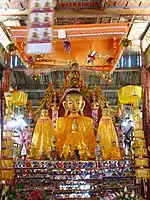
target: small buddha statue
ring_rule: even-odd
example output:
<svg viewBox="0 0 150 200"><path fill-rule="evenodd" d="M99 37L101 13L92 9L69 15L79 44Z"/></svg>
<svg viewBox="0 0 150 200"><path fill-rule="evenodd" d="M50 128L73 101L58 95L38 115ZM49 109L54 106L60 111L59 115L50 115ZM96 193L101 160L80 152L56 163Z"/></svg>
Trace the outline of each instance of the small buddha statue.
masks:
<svg viewBox="0 0 150 200"><path fill-rule="evenodd" d="M44 21L45 23L49 23L50 21L49 14L47 12L45 15Z"/></svg>
<svg viewBox="0 0 150 200"><path fill-rule="evenodd" d="M30 159L34 159L36 155L35 150L35 148L33 144L30 146L30 148L28 154L28 158Z"/></svg>
<svg viewBox="0 0 150 200"><path fill-rule="evenodd" d="M50 160L55 161L59 160L58 159L58 153L56 147L55 141L53 139L52 141L52 145L50 151Z"/></svg>
<svg viewBox="0 0 150 200"><path fill-rule="evenodd" d="M39 16L37 12L36 15L35 15L33 23L39 23Z"/></svg>
<svg viewBox="0 0 150 200"><path fill-rule="evenodd" d="M113 146L112 144L111 158L113 160L118 160L122 159L120 150L118 146L116 145L116 141L114 141L112 142Z"/></svg>
<svg viewBox="0 0 150 200"><path fill-rule="evenodd" d="M65 101L63 101L63 105L65 109L65 116L63 117L58 118L56 122L56 144L59 155L63 154L67 152L66 147L71 144L71 155L74 155L75 146L78 146L79 154L81 155L82 150L83 152L83 146L85 150L85 145L88 146L91 157L94 155L96 139L94 134L93 127L93 120L87 116L83 116L83 109L85 105L85 100L84 102L83 97L79 92L75 91L70 91L72 92L68 92L66 96ZM68 114L69 111L69 116Z"/></svg>
<svg viewBox="0 0 150 200"><path fill-rule="evenodd" d="M32 34L31 40L33 40L34 41L39 39L39 35L38 34L37 29L35 29Z"/></svg>
<svg viewBox="0 0 150 200"><path fill-rule="evenodd" d="M98 134L100 138L100 146L102 149L103 156L103 160L106 160L113 159L111 154L112 150L113 146L114 148L113 142L115 142L115 148L119 148L117 133L111 116L111 112L109 108L108 107L104 107L102 111L102 118L100 120L98 130Z"/></svg>
<svg viewBox="0 0 150 200"><path fill-rule="evenodd" d="M41 155L41 152L45 154L48 159L50 156L50 147L52 144L52 139L54 135L54 130L53 126L52 121L49 116L48 111L45 109L44 108L41 112L41 114L37 121L33 134L32 141L33 146L34 144L36 155L36 159L40 159Z"/></svg>
<svg viewBox="0 0 150 200"><path fill-rule="evenodd" d="M95 155L96 161L101 161L102 159L102 150L99 144L100 143L97 143L95 149Z"/></svg>
<svg viewBox="0 0 150 200"><path fill-rule="evenodd" d="M78 146L75 146L74 153L74 160L79 161L80 159L79 151L77 147Z"/></svg>
<svg viewBox="0 0 150 200"><path fill-rule="evenodd" d="M83 147L83 158L86 162L87 159L88 161L91 156L90 154L88 145L85 145L84 149ZM82 154L81 153L81 155L82 155Z"/></svg>
<svg viewBox="0 0 150 200"><path fill-rule="evenodd" d="M43 35L43 39L45 40L49 40L50 38L50 34L48 30L48 28L45 28Z"/></svg>
<svg viewBox="0 0 150 200"><path fill-rule="evenodd" d="M49 8L51 5L49 0L46 0L44 7L47 8Z"/></svg>
<svg viewBox="0 0 150 200"><path fill-rule="evenodd" d="M40 0L36 0L35 3L34 8L36 8L36 9L41 7L41 5L39 1Z"/></svg>
<svg viewBox="0 0 150 200"><path fill-rule="evenodd" d="M40 158L41 160L45 160L46 159L46 155L44 151L44 149L42 149L40 153Z"/></svg>

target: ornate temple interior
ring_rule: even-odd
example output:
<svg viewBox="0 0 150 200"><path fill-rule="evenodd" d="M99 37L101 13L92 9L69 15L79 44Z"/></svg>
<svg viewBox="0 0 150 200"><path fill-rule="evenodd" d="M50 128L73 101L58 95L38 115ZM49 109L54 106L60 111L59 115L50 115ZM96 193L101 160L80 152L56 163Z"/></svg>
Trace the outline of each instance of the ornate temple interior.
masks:
<svg viewBox="0 0 150 200"><path fill-rule="evenodd" d="M122 200L150 200L150 86L150 0L73 0L56 0L0 0L0 132L0 200L55 200L59 199Z"/></svg>

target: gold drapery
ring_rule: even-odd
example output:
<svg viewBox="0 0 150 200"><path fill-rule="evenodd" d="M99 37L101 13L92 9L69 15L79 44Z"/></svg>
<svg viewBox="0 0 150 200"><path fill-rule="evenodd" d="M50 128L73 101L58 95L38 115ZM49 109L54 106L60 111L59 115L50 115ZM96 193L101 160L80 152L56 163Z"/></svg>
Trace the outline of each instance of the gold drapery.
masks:
<svg viewBox="0 0 150 200"><path fill-rule="evenodd" d="M29 96L25 93L21 91L12 91L8 92L5 92L4 94L6 102L7 107L10 108L12 105L17 106L26 106L27 101L28 97Z"/></svg>
<svg viewBox="0 0 150 200"><path fill-rule="evenodd" d="M81 133L82 133L83 139L85 144L88 145L89 150L92 156L94 157L94 153L96 140L94 135L93 126L93 121L91 118L84 116L78 115L76 118L75 116L76 122L78 125L78 132ZM68 117L62 117L57 119L56 124L56 145L59 153L61 156L62 150L68 135L71 133L72 129L72 125L74 118L75 117L66 116ZM71 138L70 139L71 141Z"/></svg>
<svg viewBox="0 0 150 200"><path fill-rule="evenodd" d="M147 158L136 158L135 161L135 166L138 167L148 167L149 165L149 159Z"/></svg>
<svg viewBox="0 0 150 200"><path fill-rule="evenodd" d="M135 148L135 157L142 156L147 156L148 155L147 150L147 148Z"/></svg>
<svg viewBox="0 0 150 200"><path fill-rule="evenodd" d="M133 143L134 148L145 147L146 147L146 143L145 140L137 140L139 139L135 140L134 145Z"/></svg>
<svg viewBox="0 0 150 200"><path fill-rule="evenodd" d="M51 120L48 116L43 117L41 116L37 121L34 131L32 139L32 144L33 144L35 149L36 159L40 159L42 153L48 157L49 159L50 155L50 149L52 142L52 137L54 136L54 132L53 125Z"/></svg>
<svg viewBox="0 0 150 200"><path fill-rule="evenodd" d="M14 164L13 159L7 159L4 158L0 160L0 176L1 180L12 180L14 176L14 172L13 165Z"/></svg>
<svg viewBox="0 0 150 200"><path fill-rule="evenodd" d="M145 179L150 178L150 170L148 169L136 169L135 173L137 178L141 179L145 178L147 178Z"/></svg>
<svg viewBox="0 0 150 200"><path fill-rule="evenodd" d="M138 130L134 132L134 137L137 138L145 139L144 135L144 131L142 130Z"/></svg>
<svg viewBox="0 0 150 200"><path fill-rule="evenodd" d="M120 103L125 104L129 104L133 103L133 102L141 99L142 93L142 88L140 86L130 85L128 86L122 87L122 88L118 90L118 99ZM136 98L136 99L134 98L135 96Z"/></svg>
<svg viewBox="0 0 150 200"><path fill-rule="evenodd" d="M106 160L113 159L111 154L112 150L114 149L113 144L114 141L116 143L116 147L115 148L118 149L118 153L119 152L119 148L117 134L111 117L109 116L103 116L100 121L99 123L98 132L98 133L100 137L100 143L101 147L103 150L103 159ZM119 156L117 156L117 158L114 157L114 159L120 159L118 158L120 157L121 159L121 155Z"/></svg>

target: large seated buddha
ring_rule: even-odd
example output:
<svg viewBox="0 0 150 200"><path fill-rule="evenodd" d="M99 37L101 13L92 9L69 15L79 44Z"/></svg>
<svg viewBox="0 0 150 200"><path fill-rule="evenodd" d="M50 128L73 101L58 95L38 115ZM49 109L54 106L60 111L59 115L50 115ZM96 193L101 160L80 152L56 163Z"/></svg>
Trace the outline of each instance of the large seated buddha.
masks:
<svg viewBox="0 0 150 200"><path fill-rule="evenodd" d="M75 151L73 149L79 145L75 142L80 140L75 137L69 137L67 136L71 135L73 122L75 121L78 128L78 133L81 133L77 135L77 131L74 131L74 134L78 137L80 137L81 143L85 145L88 150L90 154L90 155L94 155L95 145L96 140L95 137L93 129L93 119L89 117L83 115L83 111L85 104L85 100L84 102L83 97L80 92L75 91L72 91L68 92L65 98L65 101L63 101L63 105L65 109L65 116L63 117L58 118L56 122L56 144L59 155L60 156L62 155L62 151L64 155L65 153L66 146L66 142L67 140L67 145L71 145L74 144L74 147L70 147L71 151ZM73 154L73 152L70 153Z"/></svg>

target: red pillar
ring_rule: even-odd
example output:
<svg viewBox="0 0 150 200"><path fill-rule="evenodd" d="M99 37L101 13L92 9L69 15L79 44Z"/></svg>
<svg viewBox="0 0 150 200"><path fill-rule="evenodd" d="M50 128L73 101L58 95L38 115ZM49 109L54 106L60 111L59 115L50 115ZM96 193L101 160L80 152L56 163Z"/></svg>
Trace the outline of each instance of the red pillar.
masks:
<svg viewBox="0 0 150 200"><path fill-rule="evenodd" d="M143 127L145 135L145 139L148 147L149 145L150 147L150 73L144 66L142 69L142 78L143 94ZM147 184L147 200L150 200L150 179L148 179ZM149 169L150 167L150 162L149 164ZM149 156L150 158L150 155L148 152Z"/></svg>
<svg viewBox="0 0 150 200"><path fill-rule="evenodd" d="M3 78L4 76L4 81L3 88L4 92L7 92L9 90L10 84L10 68L6 68L8 69L4 69Z"/></svg>

